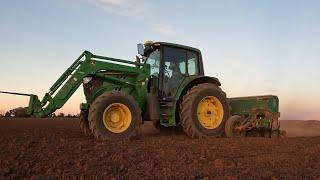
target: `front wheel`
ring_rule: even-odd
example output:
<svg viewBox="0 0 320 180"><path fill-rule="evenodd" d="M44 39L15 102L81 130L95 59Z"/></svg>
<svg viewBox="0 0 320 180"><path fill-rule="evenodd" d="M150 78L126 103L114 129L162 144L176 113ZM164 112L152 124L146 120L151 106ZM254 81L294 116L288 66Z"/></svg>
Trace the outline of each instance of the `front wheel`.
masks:
<svg viewBox="0 0 320 180"><path fill-rule="evenodd" d="M97 139L102 140L122 140L131 138L137 135L142 121L141 115L141 111L138 105L134 99L130 96L126 95L118 90L114 92L105 93L97 97L91 106L89 112L89 124L93 134Z"/></svg>
<svg viewBox="0 0 320 180"><path fill-rule="evenodd" d="M225 122L229 116L229 104L225 94L217 85L208 83L204 83L193 87L189 90L187 94L183 96L183 99L180 105L180 121L183 129L185 133L189 136L193 138L198 138L210 136L219 136L223 135Z"/></svg>

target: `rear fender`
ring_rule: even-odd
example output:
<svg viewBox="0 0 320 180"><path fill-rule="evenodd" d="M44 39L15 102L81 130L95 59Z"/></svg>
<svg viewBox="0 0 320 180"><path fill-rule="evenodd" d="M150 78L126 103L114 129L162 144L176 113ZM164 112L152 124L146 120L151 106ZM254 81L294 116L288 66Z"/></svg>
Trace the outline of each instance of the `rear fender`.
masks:
<svg viewBox="0 0 320 180"><path fill-rule="evenodd" d="M185 93L186 94L189 89L198 84L205 83L210 83L214 84L218 86L221 86L221 84L218 78L206 76L191 76L184 79L184 80L179 87L176 94L175 99L177 101L179 101L182 97Z"/></svg>

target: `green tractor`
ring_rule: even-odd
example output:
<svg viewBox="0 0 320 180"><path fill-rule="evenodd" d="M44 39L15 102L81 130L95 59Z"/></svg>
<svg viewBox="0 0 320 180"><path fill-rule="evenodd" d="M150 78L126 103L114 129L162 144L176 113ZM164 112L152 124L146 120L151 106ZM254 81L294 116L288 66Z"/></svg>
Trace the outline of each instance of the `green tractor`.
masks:
<svg viewBox="0 0 320 180"><path fill-rule="evenodd" d="M95 55L87 51L83 52L79 58L65 71L40 101L37 95L7 92L1 93L30 96L28 113L36 117L46 117L64 105L82 83L87 103L81 103L80 126L85 135L92 136L101 140L119 140L131 138L137 135L140 127L144 121L152 121L155 127L160 130L172 127L179 127L189 136L193 138L226 136L230 137L247 136L253 134L266 137L279 136L279 99L275 96L259 96L235 98L228 99L225 92L220 88L221 84L217 78L204 75L203 63L200 50L187 46L164 42L154 42L148 41L144 44L138 44L138 54L135 61L131 61Z"/></svg>

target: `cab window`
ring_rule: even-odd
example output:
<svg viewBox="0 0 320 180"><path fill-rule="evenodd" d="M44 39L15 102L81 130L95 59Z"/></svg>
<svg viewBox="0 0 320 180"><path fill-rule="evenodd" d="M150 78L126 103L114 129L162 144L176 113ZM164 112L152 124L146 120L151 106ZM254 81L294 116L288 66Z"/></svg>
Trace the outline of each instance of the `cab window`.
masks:
<svg viewBox="0 0 320 180"><path fill-rule="evenodd" d="M157 48L156 50L152 52L149 56L146 61L146 63L150 65L151 71L151 73L150 74L157 77L159 76L160 59L160 52Z"/></svg>
<svg viewBox="0 0 320 180"><path fill-rule="evenodd" d="M163 50L163 66L164 64L163 71L163 87L164 95L167 97L172 97L175 95L176 91L186 76L193 75L198 75L199 73L198 60L199 55L196 52L180 48L172 47L165 46Z"/></svg>
<svg viewBox="0 0 320 180"><path fill-rule="evenodd" d="M199 74L198 63L198 53L193 53L195 52L188 51L187 54L187 60L188 74L191 75L197 75Z"/></svg>

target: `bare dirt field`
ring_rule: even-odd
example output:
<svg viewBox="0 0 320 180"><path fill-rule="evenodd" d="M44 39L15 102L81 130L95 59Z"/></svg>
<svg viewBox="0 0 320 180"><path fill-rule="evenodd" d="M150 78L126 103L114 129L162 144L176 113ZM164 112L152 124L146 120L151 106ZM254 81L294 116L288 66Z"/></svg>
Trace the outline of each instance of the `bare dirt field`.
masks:
<svg viewBox="0 0 320 180"><path fill-rule="evenodd" d="M290 138L279 139L257 138L246 138L230 139L224 138L200 139L191 139L183 134L169 135L159 134L148 122L142 127L140 136L133 140L122 142L100 142L88 137L83 136L78 126L78 119L60 119L15 119L7 120L3 118L0 122L0 179L93 179L186 179L320 179L320 121L283 121L282 128L287 131ZM311 136L309 137L292 137L294 136Z"/></svg>
<svg viewBox="0 0 320 180"><path fill-rule="evenodd" d="M320 121L312 120L307 121L297 120L287 120L285 121L281 121L281 128L285 130L287 133L287 137L306 137L319 136L320 138Z"/></svg>

